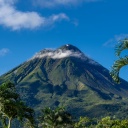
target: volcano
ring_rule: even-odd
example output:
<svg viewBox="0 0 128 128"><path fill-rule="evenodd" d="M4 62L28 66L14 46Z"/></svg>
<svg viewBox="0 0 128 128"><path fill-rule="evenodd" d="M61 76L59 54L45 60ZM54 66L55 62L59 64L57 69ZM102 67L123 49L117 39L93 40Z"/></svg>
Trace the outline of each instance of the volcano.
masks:
<svg viewBox="0 0 128 128"><path fill-rule="evenodd" d="M100 64L87 56L76 47L70 44L68 44L56 49L45 49L37 53L31 58L22 64L13 69L0 77L0 84L9 80L16 84L17 90L20 94L22 98L26 103L34 108L38 113L42 108L47 107L52 107L63 106L70 112L75 116L82 116L99 117L109 115L116 115L121 117L127 115L128 115L125 111L127 108L128 84L125 80L121 79L121 84L116 84L112 79L109 73L109 70L104 67Z"/></svg>

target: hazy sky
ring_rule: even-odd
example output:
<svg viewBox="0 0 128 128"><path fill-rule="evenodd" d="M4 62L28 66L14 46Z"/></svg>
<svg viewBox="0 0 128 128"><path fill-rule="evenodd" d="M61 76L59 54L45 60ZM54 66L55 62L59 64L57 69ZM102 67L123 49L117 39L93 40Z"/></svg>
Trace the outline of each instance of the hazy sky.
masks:
<svg viewBox="0 0 128 128"><path fill-rule="evenodd" d="M29 59L37 52L45 48L57 48L65 44L71 44L76 46L88 56L95 60L108 69L110 69L113 63L113 61L117 59L114 54L114 47L118 42L120 40L128 37L128 12L127 8L128 4L128 0L23 0L0 0L0 74L2 74L17 66L25 61ZM121 70L121 77L128 79L127 71L126 68Z"/></svg>

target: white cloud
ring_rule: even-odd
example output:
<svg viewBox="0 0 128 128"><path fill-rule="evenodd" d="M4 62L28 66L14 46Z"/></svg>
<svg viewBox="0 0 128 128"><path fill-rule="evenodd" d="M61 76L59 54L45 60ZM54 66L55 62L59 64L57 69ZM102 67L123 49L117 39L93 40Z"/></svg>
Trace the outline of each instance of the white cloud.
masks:
<svg viewBox="0 0 128 128"><path fill-rule="evenodd" d="M44 24L45 22L45 26L48 26L54 24L56 22L63 20L69 21L70 20L68 16L64 13L61 13L57 15L54 14L49 17L46 19L45 20Z"/></svg>
<svg viewBox="0 0 128 128"><path fill-rule="evenodd" d="M65 6L78 5L78 4L86 2L86 3L93 2L102 1L100 0L33 0L34 2L34 4L39 5L45 8L50 8L58 6Z"/></svg>
<svg viewBox="0 0 128 128"><path fill-rule="evenodd" d="M45 52L41 53L43 52L36 53L32 58L33 59L38 58L42 58L47 57L55 59L59 59L72 56L80 58L82 58L83 55L79 52L74 52L70 50L66 50L64 51L60 49L58 50L49 50Z"/></svg>
<svg viewBox="0 0 128 128"><path fill-rule="evenodd" d="M8 27L14 30L18 30L23 28L26 29L33 29L37 28L41 26L43 27L51 25L58 21L64 20L68 20L69 19L67 15L63 13L58 14L47 17L44 17L40 15L36 12L23 12L16 9L14 5L16 1L17 0L0 0L0 24L6 26L4 27Z"/></svg>
<svg viewBox="0 0 128 128"><path fill-rule="evenodd" d="M124 40L122 39L128 38L128 34L122 34L118 35L115 35L114 38L112 38L107 41L103 44L103 46L112 47L113 47L118 43L120 42L118 41Z"/></svg>
<svg viewBox="0 0 128 128"><path fill-rule="evenodd" d="M57 49L58 50L52 49L46 49L42 51L37 53L30 59L28 61L38 58L40 59L43 58L48 57L49 58L56 59L60 59L70 57L74 57L79 58L84 61L88 61L86 62L94 65L98 65L100 64L96 62L89 57L80 52L77 51L75 52L71 50L67 50ZM67 44L66 46L68 47L70 45Z"/></svg>
<svg viewBox="0 0 128 128"><path fill-rule="evenodd" d="M0 50L0 56L5 56L9 51L9 49L5 48L1 49Z"/></svg>

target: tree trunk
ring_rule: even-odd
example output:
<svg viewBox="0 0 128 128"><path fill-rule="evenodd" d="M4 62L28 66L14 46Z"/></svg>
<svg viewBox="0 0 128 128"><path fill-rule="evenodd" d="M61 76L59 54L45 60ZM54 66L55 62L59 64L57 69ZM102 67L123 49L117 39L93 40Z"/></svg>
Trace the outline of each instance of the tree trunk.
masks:
<svg viewBox="0 0 128 128"><path fill-rule="evenodd" d="M8 124L8 128L11 128L11 120L13 119L9 118Z"/></svg>

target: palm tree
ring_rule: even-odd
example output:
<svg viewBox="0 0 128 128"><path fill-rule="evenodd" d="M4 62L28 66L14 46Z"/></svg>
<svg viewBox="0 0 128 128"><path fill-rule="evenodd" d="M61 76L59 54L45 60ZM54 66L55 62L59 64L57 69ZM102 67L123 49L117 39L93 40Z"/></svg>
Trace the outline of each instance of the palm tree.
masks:
<svg viewBox="0 0 128 128"><path fill-rule="evenodd" d="M12 120L16 118L17 119L21 121L23 121L25 119L29 120L32 123L30 124L34 124L34 120L33 115L34 117L34 113L33 109L30 108L25 105L24 102L21 101L20 96L16 91L15 85L10 82L6 83L3 83L0 87L0 115L2 116L0 116L2 120L4 127L11 128L11 124Z"/></svg>
<svg viewBox="0 0 128 128"><path fill-rule="evenodd" d="M44 128L60 128L60 127L62 128L67 127L67 128L69 127L67 126L72 124L72 118L70 114L63 109L65 108L59 107L58 107L54 110L53 110L50 108L46 108L42 110L41 122L43 127Z"/></svg>
<svg viewBox="0 0 128 128"><path fill-rule="evenodd" d="M116 46L115 51L117 57L118 55L119 59L115 61L113 67L112 65L112 69L110 73L110 74L115 82L120 83L119 74L120 71L122 67L126 66L127 64L128 66L128 56L122 57L120 57L120 55L122 52L123 51L127 49L128 49L128 39L123 39L125 40L120 41L120 43Z"/></svg>

